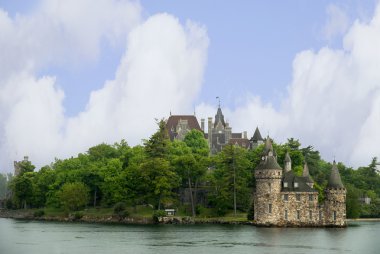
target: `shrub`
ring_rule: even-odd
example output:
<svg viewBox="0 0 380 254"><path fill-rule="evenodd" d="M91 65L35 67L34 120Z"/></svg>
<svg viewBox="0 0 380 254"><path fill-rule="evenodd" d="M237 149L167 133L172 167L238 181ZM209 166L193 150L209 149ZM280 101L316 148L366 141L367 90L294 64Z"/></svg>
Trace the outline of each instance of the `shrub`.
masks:
<svg viewBox="0 0 380 254"><path fill-rule="evenodd" d="M156 224L157 223L159 222L159 218L161 217L165 217L166 215L166 214L164 210L155 210L153 213L153 220Z"/></svg>
<svg viewBox="0 0 380 254"><path fill-rule="evenodd" d="M129 216L129 212L125 209L127 208L125 203L123 202L117 202L119 203L115 204L114 209L114 215L115 213L118 217L119 215L119 219L123 219Z"/></svg>
<svg viewBox="0 0 380 254"><path fill-rule="evenodd" d="M83 212L75 212L73 215L74 220L79 220L84 216Z"/></svg>
<svg viewBox="0 0 380 254"><path fill-rule="evenodd" d="M44 210L38 210L34 212L33 216L36 217L41 217L45 215L45 214Z"/></svg>
<svg viewBox="0 0 380 254"><path fill-rule="evenodd" d="M62 187L59 194L59 198L62 205L66 210L71 211L76 211L86 206L88 202L89 198L89 190L87 186L83 183L81 182L77 182L73 183L65 183Z"/></svg>

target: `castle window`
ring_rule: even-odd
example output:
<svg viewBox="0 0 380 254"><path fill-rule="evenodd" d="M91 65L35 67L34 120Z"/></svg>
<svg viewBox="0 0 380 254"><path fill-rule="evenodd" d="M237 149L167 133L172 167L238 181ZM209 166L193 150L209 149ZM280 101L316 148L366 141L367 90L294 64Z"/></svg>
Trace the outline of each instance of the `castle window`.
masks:
<svg viewBox="0 0 380 254"><path fill-rule="evenodd" d="M285 215L284 213L285 220L288 220L288 210L285 210Z"/></svg>
<svg viewBox="0 0 380 254"><path fill-rule="evenodd" d="M272 189L271 187L271 183L268 183L269 191L270 193Z"/></svg>
<svg viewBox="0 0 380 254"><path fill-rule="evenodd" d="M288 182L284 182L283 184L285 189L286 188L288 187Z"/></svg>
<svg viewBox="0 0 380 254"><path fill-rule="evenodd" d="M297 218L299 221L300 217L300 210L297 210Z"/></svg>
<svg viewBox="0 0 380 254"><path fill-rule="evenodd" d="M336 221L336 211L333 211L333 220Z"/></svg>
<svg viewBox="0 0 380 254"><path fill-rule="evenodd" d="M309 210L309 219L312 220L312 210Z"/></svg>
<svg viewBox="0 0 380 254"><path fill-rule="evenodd" d="M288 201L288 194L284 194L283 197L284 201Z"/></svg>
<svg viewBox="0 0 380 254"><path fill-rule="evenodd" d="M272 204L269 204L268 207L268 211L271 215L272 211Z"/></svg>
<svg viewBox="0 0 380 254"><path fill-rule="evenodd" d="M298 188L298 182L294 182L294 188Z"/></svg>
<svg viewBox="0 0 380 254"><path fill-rule="evenodd" d="M319 220L322 221L322 211L319 211Z"/></svg>
<svg viewBox="0 0 380 254"><path fill-rule="evenodd" d="M301 195L300 194L296 194L296 201L300 201L301 199Z"/></svg>
<svg viewBox="0 0 380 254"><path fill-rule="evenodd" d="M311 194L309 194L309 201L313 201L313 195Z"/></svg>

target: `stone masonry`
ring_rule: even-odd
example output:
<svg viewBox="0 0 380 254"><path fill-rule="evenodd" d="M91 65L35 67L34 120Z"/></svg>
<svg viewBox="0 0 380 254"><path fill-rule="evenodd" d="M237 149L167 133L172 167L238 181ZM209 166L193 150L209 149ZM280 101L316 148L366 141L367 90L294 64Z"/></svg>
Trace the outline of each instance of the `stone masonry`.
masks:
<svg viewBox="0 0 380 254"><path fill-rule="evenodd" d="M291 170L291 161L288 153L286 156L284 170L277 164L277 156L273 148L269 137L267 137L264 151L262 155L262 160L255 170L256 189L253 196L253 204L255 224L265 226L274 226L313 227L320 227L324 226L337 227L342 227L346 226L346 190L341 181L338 169L334 160L332 171L325 192L326 198L323 204L318 204L318 192L313 187L313 182L308 170L307 163L304 167L304 171L302 176L296 176Z"/></svg>

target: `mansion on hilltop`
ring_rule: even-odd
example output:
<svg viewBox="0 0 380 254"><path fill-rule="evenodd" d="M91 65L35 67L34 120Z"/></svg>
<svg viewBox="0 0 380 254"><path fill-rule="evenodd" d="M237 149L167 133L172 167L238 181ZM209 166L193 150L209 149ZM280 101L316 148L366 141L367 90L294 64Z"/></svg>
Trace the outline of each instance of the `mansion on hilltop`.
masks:
<svg viewBox="0 0 380 254"><path fill-rule="evenodd" d="M206 132L205 129L205 119L201 119L201 126L199 123L195 115L170 115L167 121L166 125L171 142L175 139L179 140L183 140L185 136L190 130L195 129L201 131L204 135L209 145L210 153L213 154L220 152L225 145L230 144L238 145L247 149L253 149L264 142L259 130L257 127L251 139L247 139L247 132L239 133L233 133L232 128L227 121L226 122L219 104L214 121L214 123L212 117L208 117L208 127Z"/></svg>
<svg viewBox="0 0 380 254"><path fill-rule="evenodd" d="M256 183L256 188L253 194L252 206L254 213L254 221L256 225L269 226L323 227L323 226L338 227L342 227L346 226L346 190L342 182L336 163L334 161L325 191L325 200L322 204L318 202L318 192L314 187L314 183L309 171L307 164L305 163L302 176L296 176L292 170L291 159L288 152L285 157L284 169L281 168L277 161L277 155L274 149L270 138L263 139L257 127L252 137L248 140L246 131L239 133L233 133L229 123L225 119L219 104L213 123L212 117L208 118L208 127L205 131L205 120L201 118L201 124L200 126L195 115L170 115L166 125L171 140L183 140L187 132L193 129L201 131L208 142L211 154L215 154L221 151L223 147L228 144L238 145L247 149L253 149L265 142L265 146L260 163L254 170L254 175Z"/></svg>

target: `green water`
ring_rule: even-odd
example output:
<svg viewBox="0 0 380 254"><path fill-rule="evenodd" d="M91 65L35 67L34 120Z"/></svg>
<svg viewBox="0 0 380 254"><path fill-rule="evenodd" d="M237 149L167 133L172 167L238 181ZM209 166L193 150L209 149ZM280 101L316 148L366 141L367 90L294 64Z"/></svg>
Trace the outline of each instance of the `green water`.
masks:
<svg viewBox="0 0 380 254"><path fill-rule="evenodd" d="M85 224L23 221L8 219L0 219L0 254L18 254L91 253L160 253L164 254L181 253L205 253L209 254L238 253L346 253L380 254L380 222L361 222L351 223L349 228L341 229L308 229L286 228L260 228L242 225L160 225L156 226L112 225Z"/></svg>

